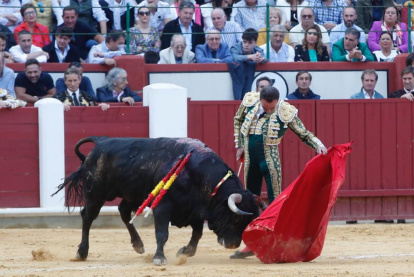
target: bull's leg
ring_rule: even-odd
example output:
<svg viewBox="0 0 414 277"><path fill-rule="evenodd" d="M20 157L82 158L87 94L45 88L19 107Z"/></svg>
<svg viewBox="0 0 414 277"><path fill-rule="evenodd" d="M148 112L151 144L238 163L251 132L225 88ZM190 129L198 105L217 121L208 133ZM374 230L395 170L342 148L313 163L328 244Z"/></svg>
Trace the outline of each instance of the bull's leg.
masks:
<svg viewBox="0 0 414 277"><path fill-rule="evenodd" d="M144 246L142 241L137 231L133 224L130 224L132 208L130 206L125 200L122 200L118 207L122 220L126 226L129 232L131 238L131 242L134 249L137 253L141 254L145 252Z"/></svg>
<svg viewBox="0 0 414 277"><path fill-rule="evenodd" d="M196 252L198 243L202 236L204 222L201 220L197 222L192 224L191 223L192 230L193 228L192 236L188 245L183 247L177 252L177 256L182 255L190 256L194 256Z"/></svg>
<svg viewBox="0 0 414 277"><path fill-rule="evenodd" d="M100 210L104 203L104 202L96 204L90 205L88 201L87 202L87 203L83 209L81 210L82 222L82 239L80 245L78 246L77 259L80 260L86 260L86 259L88 255L89 245L89 233L93 220L95 220L99 214Z"/></svg>
<svg viewBox="0 0 414 277"><path fill-rule="evenodd" d="M156 265L167 265L167 260L164 254L164 246L168 239L169 232L168 232L170 217L169 209L165 209L164 208L162 212L159 208L154 211L154 219L155 231L156 235L157 249L155 254L153 258L153 263Z"/></svg>

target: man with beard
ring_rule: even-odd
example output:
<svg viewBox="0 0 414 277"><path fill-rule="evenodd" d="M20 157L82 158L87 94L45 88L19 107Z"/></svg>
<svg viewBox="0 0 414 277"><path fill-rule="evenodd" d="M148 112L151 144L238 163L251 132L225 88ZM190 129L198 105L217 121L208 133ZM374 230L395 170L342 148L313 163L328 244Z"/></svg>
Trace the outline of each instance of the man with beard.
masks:
<svg viewBox="0 0 414 277"><path fill-rule="evenodd" d="M360 35L360 31L354 28L350 28L345 31L345 36L339 40L333 45L332 52L332 61L348 61L357 62L374 61L374 58L368 47L366 43L359 42Z"/></svg>
<svg viewBox="0 0 414 277"><path fill-rule="evenodd" d="M302 20L300 24L297 25L290 30L289 37L289 42L292 47L294 47L298 44L302 44L302 40L304 39L305 31L309 28L314 25L318 25L320 27L322 34L322 42L327 48L330 55L330 40L326 28L321 25L317 24L314 22L315 16L314 11L310 8L303 8L300 15Z"/></svg>
<svg viewBox="0 0 414 277"><path fill-rule="evenodd" d="M345 36L345 31L350 28L354 28L360 31L360 35L359 42L360 42L366 43L366 36L363 30L355 24L355 20L356 21L358 17L356 12L354 8L352 7L345 7L342 15L343 21L342 23L337 25L331 30L330 37L331 49L333 46L337 41Z"/></svg>
<svg viewBox="0 0 414 277"><path fill-rule="evenodd" d="M43 98L48 98L53 97L56 91L54 86L52 77L47 73L42 72L39 62L33 58L26 61L25 66L25 71L18 74L15 81L15 91L17 98L26 102L33 103Z"/></svg>
<svg viewBox="0 0 414 277"><path fill-rule="evenodd" d="M18 45L14 46L10 48L10 53L13 57L14 61L17 63L23 63L30 59L36 59L38 62L45 63L49 57L48 53L42 50L42 48L33 45L32 34L26 30L22 30L18 35Z"/></svg>

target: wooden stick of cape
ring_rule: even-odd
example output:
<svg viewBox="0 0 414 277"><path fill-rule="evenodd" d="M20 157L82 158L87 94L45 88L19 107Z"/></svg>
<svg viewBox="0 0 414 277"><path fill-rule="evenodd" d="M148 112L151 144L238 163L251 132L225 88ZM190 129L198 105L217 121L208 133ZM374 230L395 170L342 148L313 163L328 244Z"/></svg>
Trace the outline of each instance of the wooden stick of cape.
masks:
<svg viewBox="0 0 414 277"><path fill-rule="evenodd" d="M192 153L192 151L190 151L186 156L177 169L164 186L153 202L150 208L147 212L144 217L147 218L150 213L159 203L167 192L167 191L178 176L188 161Z"/></svg>
<svg viewBox="0 0 414 277"><path fill-rule="evenodd" d="M130 221L129 223L132 224L135 218L140 215L143 211L149 204L159 193L165 184L171 177L175 172L182 162L184 157L182 156L181 156L174 166L167 174L157 185L148 196L147 198L141 205L134 216Z"/></svg>

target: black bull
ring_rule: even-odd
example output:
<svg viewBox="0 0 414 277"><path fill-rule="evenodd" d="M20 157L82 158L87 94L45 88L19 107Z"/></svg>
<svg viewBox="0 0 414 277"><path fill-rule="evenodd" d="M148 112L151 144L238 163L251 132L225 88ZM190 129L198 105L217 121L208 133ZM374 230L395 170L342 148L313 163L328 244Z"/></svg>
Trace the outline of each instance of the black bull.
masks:
<svg viewBox="0 0 414 277"><path fill-rule="evenodd" d="M82 221L82 240L77 251L77 258L83 260L87 259L89 246L89 233L92 222L98 215L105 202L113 200L117 197L122 199L118 207L122 219L130 234L132 246L139 253L144 253L144 245L134 226L129 224L132 212L137 210L152 190L181 157L192 151L192 155L178 177L159 204L153 211L157 246L153 261L156 265L167 264L163 249L168 237L168 231L169 223L178 227L192 226L192 235L188 245L181 248L177 254L191 256L195 254L198 243L202 235L204 221L208 220L208 227L215 232L218 237L218 242L227 248L235 248L240 245L242 233L247 225L259 214L259 208L251 191L244 190L238 177L234 174L221 185L214 197L210 196L216 186L227 173L230 168L209 148L199 140L183 138L176 139L164 138L155 139L139 138L123 138L89 137L79 141L75 147L75 152L82 162L78 170L65 179L63 184L59 186L57 192L67 187L66 204L72 201L83 207L81 211ZM92 142L96 145L86 158L79 150L80 146L87 142ZM239 196L231 211L228 199L237 194ZM242 210L250 214L242 214Z"/></svg>

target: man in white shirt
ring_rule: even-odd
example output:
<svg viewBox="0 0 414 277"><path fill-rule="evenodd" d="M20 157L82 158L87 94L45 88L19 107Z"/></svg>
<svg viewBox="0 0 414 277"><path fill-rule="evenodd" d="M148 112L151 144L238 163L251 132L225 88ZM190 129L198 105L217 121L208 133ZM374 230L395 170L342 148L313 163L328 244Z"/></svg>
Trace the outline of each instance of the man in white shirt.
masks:
<svg viewBox="0 0 414 277"><path fill-rule="evenodd" d="M314 25L318 25L320 27L322 34L322 41L323 43L327 48L330 55L330 41L328 33L325 27L314 22L315 17L314 12L311 8L304 8L301 12L301 19L302 19L301 23L292 28L289 33L289 42L292 47L294 47L298 44L301 44L305 34L305 31L310 27Z"/></svg>
<svg viewBox="0 0 414 277"><path fill-rule="evenodd" d="M135 21L139 21L138 15L138 11L139 7L145 6L148 7L151 13L149 23L150 27L156 28L160 33L163 30L165 25L172 20L172 18L169 7L169 4L165 2L157 0L145 0L138 4L138 5L135 9Z"/></svg>
<svg viewBox="0 0 414 277"><path fill-rule="evenodd" d="M23 30L18 35L18 45L11 47L9 51L13 58L16 63L24 63L28 60L33 58L37 60L41 63L46 63L49 57L48 53L42 50L42 48L32 45L32 36L29 31Z"/></svg>
<svg viewBox="0 0 414 277"><path fill-rule="evenodd" d="M9 28L10 31L13 32L15 27L22 22L22 17L20 13L21 3L19 0L1 0L0 3L0 24L1 24Z"/></svg>
<svg viewBox="0 0 414 277"><path fill-rule="evenodd" d="M282 25L276 25L271 28L269 51L269 62L294 62L295 51L294 51L293 47L284 43L284 40L287 32L286 28ZM265 44L260 46L263 50L266 57L267 57L267 45Z"/></svg>
<svg viewBox="0 0 414 277"><path fill-rule="evenodd" d="M125 47L125 35L122 31L118 30L113 30L107 34L105 41L98 45L93 46L89 53L88 58L88 63L112 65L116 66L116 62L113 58L121 55L126 54L124 47Z"/></svg>
<svg viewBox="0 0 414 277"><path fill-rule="evenodd" d="M342 18L343 16L343 21L342 23L337 25L331 30L330 35L330 39L331 49L335 43L337 41L345 36L345 31L350 28L354 28L360 31L361 36L360 34L359 42L367 43L366 42L366 36L364 32L361 28L354 24L358 17L356 12L354 8L352 7L345 7L343 11Z"/></svg>

